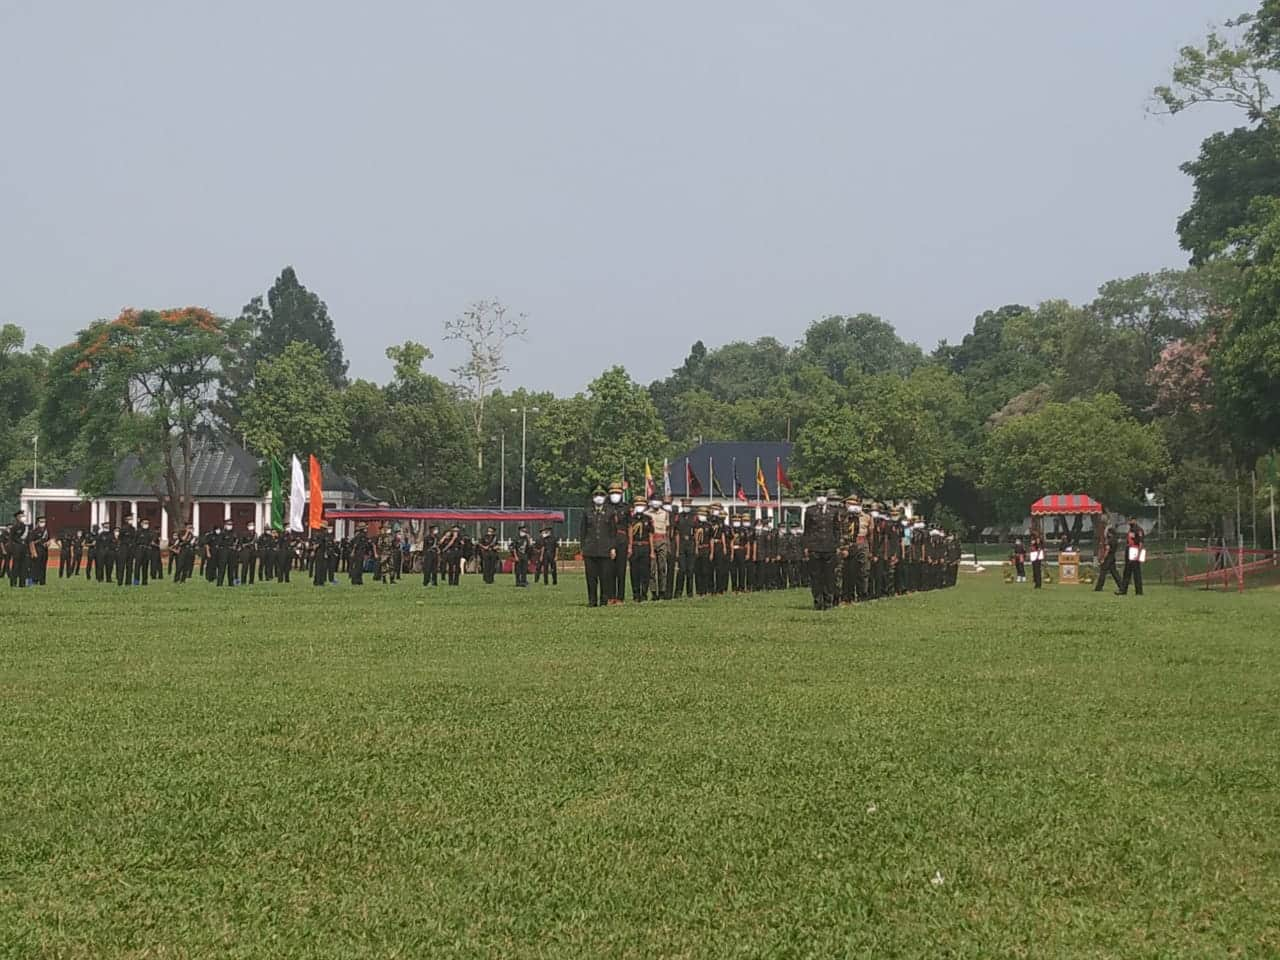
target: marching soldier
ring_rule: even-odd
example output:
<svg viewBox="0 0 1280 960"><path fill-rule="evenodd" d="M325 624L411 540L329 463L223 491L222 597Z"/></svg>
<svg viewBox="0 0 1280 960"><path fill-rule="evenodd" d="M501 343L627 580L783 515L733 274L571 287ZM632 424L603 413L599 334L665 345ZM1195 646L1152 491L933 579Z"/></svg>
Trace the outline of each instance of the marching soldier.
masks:
<svg viewBox="0 0 1280 960"><path fill-rule="evenodd" d="M1114 527L1108 524L1105 534L1105 538L1101 546L1099 564L1094 591L1101 592L1104 588L1109 574L1114 581L1117 590L1123 589L1117 566L1118 538Z"/></svg>

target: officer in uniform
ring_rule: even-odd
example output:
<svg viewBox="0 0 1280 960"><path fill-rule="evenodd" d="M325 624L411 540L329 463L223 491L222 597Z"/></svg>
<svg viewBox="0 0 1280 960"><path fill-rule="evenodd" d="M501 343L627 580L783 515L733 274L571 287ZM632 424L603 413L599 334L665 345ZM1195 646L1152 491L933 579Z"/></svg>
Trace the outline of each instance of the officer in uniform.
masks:
<svg viewBox="0 0 1280 960"><path fill-rule="evenodd" d="M697 519L692 510L692 499L682 497L679 515L674 515L675 523L675 552L677 568L674 591L674 597L693 597L695 588L696 540Z"/></svg>
<svg viewBox="0 0 1280 960"><path fill-rule="evenodd" d="M364 522L357 525L355 536L351 540L348 570L350 583L354 586L363 584L363 576L366 560L374 554L373 546L368 537L367 526Z"/></svg>
<svg viewBox="0 0 1280 960"><path fill-rule="evenodd" d="M158 545L155 539L155 532L150 529L150 519L143 518L140 522L134 538L134 585L148 586L152 567L152 551L153 545L158 553Z"/></svg>
<svg viewBox="0 0 1280 960"><path fill-rule="evenodd" d="M1123 579L1117 595L1126 595L1131 581L1134 586L1136 596L1143 596L1142 565L1144 561L1145 547L1145 534L1137 519L1130 516Z"/></svg>
<svg viewBox="0 0 1280 960"><path fill-rule="evenodd" d="M280 582L289 583L295 554L295 546L291 538L291 534L287 532L278 533L276 542L275 563L276 579Z"/></svg>
<svg viewBox="0 0 1280 960"><path fill-rule="evenodd" d="M605 490L598 485L593 492L591 503L584 512L581 525L580 542L584 562L589 607L604 606L608 604L615 581L613 570L617 555L617 514L607 502Z"/></svg>
<svg viewBox="0 0 1280 960"><path fill-rule="evenodd" d="M237 543L237 550L239 570L239 581L241 585L254 585L256 576L258 553L258 536L255 523L250 522L247 526L245 535L240 538Z"/></svg>
<svg viewBox="0 0 1280 960"><path fill-rule="evenodd" d="M671 542L673 520L671 495L660 497L655 493L648 501L649 508L648 512L653 524L651 578L651 595L654 600L669 599L673 588L674 569L672 565Z"/></svg>
<svg viewBox="0 0 1280 960"><path fill-rule="evenodd" d="M192 526L187 525L177 539L176 543L170 545L170 557L175 558L172 577L174 583L184 583L188 581L194 568L195 550L195 538Z"/></svg>
<svg viewBox="0 0 1280 960"><path fill-rule="evenodd" d="M28 534L30 565L27 575L27 585L42 586L46 585L49 548L51 534L47 527L47 522L45 516L37 516L35 525Z"/></svg>
<svg viewBox="0 0 1280 960"><path fill-rule="evenodd" d="M110 523L103 523L96 541L97 559L97 570L95 575L97 583L111 583L114 578L116 559L118 555L117 536Z"/></svg>
<svg viewBox="0 0 1280 960"><path fill-rule="evenodd" d="M439 526L431 523L423 539L422 548L422 562L423 586L437 586L440 559L439 546Z"/></svg>
<svg viewBox="0 0 1280 960"><path fill-rule="evenodd" d="M85 573L87 582L93 578L94 569L97 561L97 542L100 529L99 525L93 525L84 540Z"/></svg>
<svg viewBox="0 0 1280 960"><path fill-rule="evenodd" d="M1114 580L1117 590L1122 589L1122 584L1117 567L1118 537L1114 527L1108 525L1105 532L1105 538L1101 546L1098 571L1094 591L1101 592L1104 588L1108 575Z"/></svg>
<svg viewBox="0 0 1280 960"><path fill-rule="evenodd" d="M610 484L608 495L608 506L615 513L614 522L616 527L612 573L613 579L609 601L611 605L623 604L626 593L626 585L628 550L627 535L628 509L624 501L624 487L620 480Z"/></svg>
<svg viewBox="0 0 1280 960"><path fill-rule="evenodd" d="M458 586L460 582L462 558L464 545L460 526L455 524L442 536L439 545L439 552L446 576L447 586Z"/></svg>
<svg viewBox="0 0 1280 960"><path fill-rule="evenodd" d="M806 510L804 526L804 555L810 570L810 582L814 605L816 610L829 610L835 606L834 567L839 540L839 515L829 502L839 495L833 489L816 495L816 505Z"/></svg>
<svg viewBox="0 0 1280 960"><path fill-rule="evenodd" d="M630 575L633 601L642 602L647 599L649 593L652 562L653 541L655 526L654 520L648 513L644 502L637 500L633 507L633 514L628 522L628 547L630 559Z"/></svg>
<svg viewBox="0 0 1280 960"><path fill-rule="evenodd" d="M728 529L729 544L728 548L730 573L730 588L736 595L746 590L746 562L749 540L743 518L736 514L730 514Z"/></svg>
<svg viewBox="0 0 1280 960"><path fill-rule="evenodd" d="M558 540L554 535L553 527L545 526L541 529L537 549L537 566L535 572L535 581L540 577L544 585L558 585L558 571L557 564Z"/></svg>
<svg viewBox="0 0 1280 960"><path fill-rule="evenodd" d="M215 556L214 570L217 586L222 587L225 581L226 586L231 587L238 585L238 573L236 569L237 553L237 540L232 520L228 518L225 520L221 531L215 535L212 542Z"/></svg>
<svg viewBox="0 0 1280 960"><path fill-rule="evenodd" d="M489 525L476 545L479 556L482 581L486 584L494 584L498 562L498 535L495 527Z"/></svg>
<svg viewBox="0 0 1280 960"><path fill-rule="evenodd" d="M115 567L117 587L134 584L135 551L137 530L134 522L135 518L131 516L121 524L115 539Z"/></svg>
<svg viewBox="0 0 1280 960"><path fill-rule="evenodd" d="M515 587L528 588L528 569L531 555L534 549L534 544L526 526L522 524L518 527L516 536L511 542L511 551L514 562Z"/></svg>
<svg viewBox="0 0 1280 960"><path fill-rule="evenodd" d="M312 531L312 586L323 587L329 582L332 562L333 541L330 529L326 526Z"/></svg>

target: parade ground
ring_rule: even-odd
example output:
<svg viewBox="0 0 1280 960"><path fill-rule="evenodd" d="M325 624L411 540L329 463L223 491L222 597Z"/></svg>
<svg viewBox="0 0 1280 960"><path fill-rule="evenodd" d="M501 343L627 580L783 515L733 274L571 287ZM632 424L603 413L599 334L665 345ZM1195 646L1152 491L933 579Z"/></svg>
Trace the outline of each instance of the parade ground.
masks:
<svg viewBox="0 0 1280 960"><path fill-rule="evenodd" d="M1274 588L1230 594L1151 586L1142 599L1056 585L1039 592L966 573L957 588L819 614L802 591L587 610L581 577L523 590L468 577L460 588L279 585L220 591L199 580L133 590L74 582L4 594L0 711L0 957L1061 957L1276 956L1280 945L1280 657Z"/></svg>

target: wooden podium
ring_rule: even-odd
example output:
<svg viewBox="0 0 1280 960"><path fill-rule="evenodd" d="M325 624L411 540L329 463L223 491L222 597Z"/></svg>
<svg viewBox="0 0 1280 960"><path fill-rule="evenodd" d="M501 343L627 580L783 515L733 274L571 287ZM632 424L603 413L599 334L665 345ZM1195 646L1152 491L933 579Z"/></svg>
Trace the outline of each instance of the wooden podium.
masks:
<svg viewBox="0 0 1280 960"><path fill-rule="evenodd" d="M1059 583L1064 584L1076 584L1080 583L1079 575L1080 571L1080 556L1078 551L1062 551L1059 556Z"/></svg>

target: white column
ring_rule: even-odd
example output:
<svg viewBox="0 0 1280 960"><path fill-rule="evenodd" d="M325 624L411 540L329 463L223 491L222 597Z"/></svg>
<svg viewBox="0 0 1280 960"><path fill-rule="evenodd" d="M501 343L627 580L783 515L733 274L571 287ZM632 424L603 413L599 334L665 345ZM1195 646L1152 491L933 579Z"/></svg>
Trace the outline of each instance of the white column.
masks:
<svg viewBox="0 0 1280 960"><path fill-rule="evenodd" d="M137 523L138 511L138 501L136 500L129 501L130 505L130 511L131 515Z"/></svg>
<svg viewBox="0 0 1280 960"><path fill-rule="evenodd" d="M198 500L193 500L192 507L192 520L194 536L198 537L200 534L200 504Z"/></svg>
<svg viewBox="0 0 1280 960"><path fill-rule="evenodd" d="M160 504L160 538L161 542L167 544L169 540L168 517L168 513L164 506L163 501Z"/></svg>
<svg viewBox="0 0 1280 960"><path fill-rule="evenodd" d="M230 501L224 501L224 520L230 520L232 516L232 506Z"/></svg>

